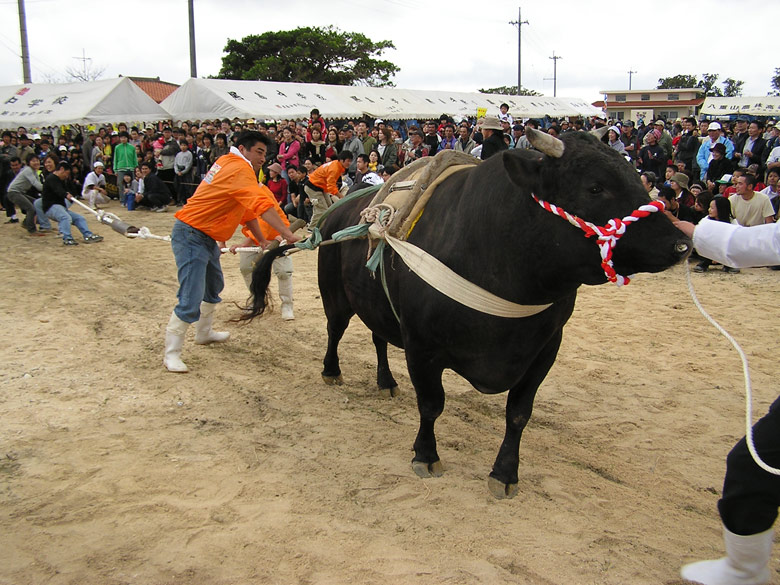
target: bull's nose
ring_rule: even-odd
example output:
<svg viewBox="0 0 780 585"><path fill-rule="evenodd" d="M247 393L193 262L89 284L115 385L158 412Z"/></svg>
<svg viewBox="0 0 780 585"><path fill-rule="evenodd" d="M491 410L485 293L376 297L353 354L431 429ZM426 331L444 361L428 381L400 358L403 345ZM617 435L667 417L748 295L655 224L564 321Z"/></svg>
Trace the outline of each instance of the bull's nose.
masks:
<svg viewBox="0 0 780 585"><path fill-rule="evenodd" d="M691 244L687 241L681 240L676 243L675 247L675 251L678 255L683 256L689 253L691 249Z"/></svg>

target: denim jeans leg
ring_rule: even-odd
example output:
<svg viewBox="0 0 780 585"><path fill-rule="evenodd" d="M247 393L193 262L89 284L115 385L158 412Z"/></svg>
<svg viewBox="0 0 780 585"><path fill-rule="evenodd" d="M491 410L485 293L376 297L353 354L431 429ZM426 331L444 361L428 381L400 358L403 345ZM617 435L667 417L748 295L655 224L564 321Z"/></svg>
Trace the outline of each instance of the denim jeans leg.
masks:
<svg viewBox="0 0 780 585"><path fill-rule="evenodd" d="M37 198L33 203L38 221L39 225L41 229L50 230L52 226L46 214L43 210L43 202L42 198Z"/></svg>
<svg viewBox="0 0 780 585"><path fill-rule="evenodd" d="M172 232L172 247L178 270L179 289L177 295L178 303L174 309L175 315L184 322L193 323L199 320L200 314L200 303L205 299L207 286L211 287L211 292L217 289L221 290L222 275L219 266L219 250L214 240L198 230L176 219ZM218 275L213 273L215 268L220 270Z"/></svg>
<svg viewBox="0 0 780 585"><path fill-rule="evenodd" d="M81 233L84 238L86 238L93 235L89 229L85 218L79 214L68 210L68 214L70 215L72 222L77 228Z"/></svg>
<svg viewBox="0 0 780 585"><path fill-rule="evenodd" d="M220 261L221 253L218 247L215 243L209 258L206 270L205 289L202 301L213 304L221 302L220 294L224 287L224 279Z"/></svg>
<svg viewBox="0 0 780 585"><path fill-rule="evenodd" d="M70 215L64 207L58 204L55 204L50 207L46 214L48 218L57 222L58 224L58 230L64 239L72 239L71 230L71 226L72 220Z"/></svg>

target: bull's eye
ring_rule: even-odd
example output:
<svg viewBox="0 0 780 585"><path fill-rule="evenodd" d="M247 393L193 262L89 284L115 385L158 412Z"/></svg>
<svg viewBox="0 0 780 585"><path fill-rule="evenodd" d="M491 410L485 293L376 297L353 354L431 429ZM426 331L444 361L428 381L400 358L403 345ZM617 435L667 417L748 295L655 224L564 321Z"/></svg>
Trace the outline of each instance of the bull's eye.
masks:
<svg viewBox="0 0 780 585"><path fill-rule="evenodd" d="M594 185L589 188L589 192L592 194L598 194L602 192L603 192L603 188L598 185Z"/></svg>

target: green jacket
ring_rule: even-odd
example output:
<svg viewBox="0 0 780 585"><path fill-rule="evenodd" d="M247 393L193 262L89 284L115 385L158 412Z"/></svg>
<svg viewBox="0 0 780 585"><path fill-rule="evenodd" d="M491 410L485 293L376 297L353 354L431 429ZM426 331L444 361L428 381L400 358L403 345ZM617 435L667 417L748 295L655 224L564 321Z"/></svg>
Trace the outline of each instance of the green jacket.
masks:
<svg viewBox="0 0 780 585"><path fill-rule="evenodd" d="M114 156L113 158L114 170L134 170L138 165L137 156L135 146L129 143L119 143L114 148Z"/></svg>

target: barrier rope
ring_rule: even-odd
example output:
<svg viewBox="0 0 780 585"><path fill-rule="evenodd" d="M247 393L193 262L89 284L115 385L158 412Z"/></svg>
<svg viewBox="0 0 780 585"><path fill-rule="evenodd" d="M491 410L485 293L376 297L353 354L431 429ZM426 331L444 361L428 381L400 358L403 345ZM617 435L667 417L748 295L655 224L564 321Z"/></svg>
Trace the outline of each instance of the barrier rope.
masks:
<svg viewBox="0 0 780 585"><path fill-rule="evenodd" d="M748 361L744 352L736 340L712 317L708 314L701 304L694 290L691 275L690 268L686 260L685 265L686 279L689 292L696 306L700 312L731 344L735 348L741 359L744 379L745 383L745 417L746 431L745 436L747 445L750 453L755 463L762 469L773 475L780 475L780 469L768 465L761 459L755 447L753 439L752 406L752 385L750 377Z"/></svg>
<svg viewBox="0 0 780 585"><path fill-rule="evenodd" d="M613 218L603 226L597 226L565 211L555 205L542 200L532 193L533 199L545 210L566 220L574 226L584 231L586 237L596 236L602 260L601 266L609 282L613 282L620 286L630 284L630 277L617 274L613 266L612 257L613 250L618 241L624 234L628 225L659 211L663 211L664 207L663 203L656 201L643 205L624 218Z"/></svg>

